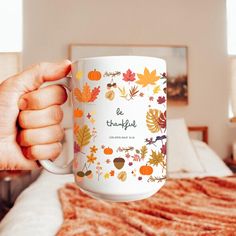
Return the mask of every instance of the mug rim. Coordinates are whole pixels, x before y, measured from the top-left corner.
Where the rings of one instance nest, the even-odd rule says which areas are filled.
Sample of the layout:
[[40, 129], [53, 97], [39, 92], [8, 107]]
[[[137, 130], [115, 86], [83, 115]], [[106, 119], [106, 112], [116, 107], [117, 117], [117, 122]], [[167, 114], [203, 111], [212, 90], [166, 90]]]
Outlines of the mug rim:
[[79, 62], [80, 61], [99, 60], [97, 59], [101, 60], [112, 59], [122, 58], [120, 57], [127, 58], [135, 58], [139, 57], [137, 58], [153, 59], [160, 61], [164, 61], [162, 62], [166, 63], [166, 60], [162, 58], [157, 57], [147, 56], [131, 55], [116, 55], [114, 56], [104, 56], [88, 57], [82, 57], [72, 62], [72, 64], [75, 64]]

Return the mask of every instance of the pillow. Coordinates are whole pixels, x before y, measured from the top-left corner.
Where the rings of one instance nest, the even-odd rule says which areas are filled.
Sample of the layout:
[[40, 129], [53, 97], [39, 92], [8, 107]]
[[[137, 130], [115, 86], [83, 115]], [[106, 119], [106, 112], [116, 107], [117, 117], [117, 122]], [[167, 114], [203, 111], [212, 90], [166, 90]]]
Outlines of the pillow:
[[168, 172], [204, 172], [204, 170], [199, 161], [197, 154], [191, 141], [189, 137], [188, 130], [184, 118], [179, 118], [181, 119], [168, 119], [167, 122], [167, 132], [168, 136], [167, 149], [167, 168]]

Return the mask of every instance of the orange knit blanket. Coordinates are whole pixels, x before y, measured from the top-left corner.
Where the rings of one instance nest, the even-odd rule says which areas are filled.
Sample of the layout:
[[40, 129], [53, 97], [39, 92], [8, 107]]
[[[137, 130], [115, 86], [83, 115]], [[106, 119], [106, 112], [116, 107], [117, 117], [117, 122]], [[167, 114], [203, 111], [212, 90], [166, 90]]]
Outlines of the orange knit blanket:
[[103, 201], [93, 199], [81, 192], [77, 186], [72, 183], [66, 184], [63, 188], [59, 189], [59, 196], [62, 206], [64, 217], [64, 221], [56, 236], [76, 236], [80, 235], [93, 236], [124, 236], [132, 235], [136, 236], [147, 235], [156, 235], [161, 236], [167, 235], [182, 236], [187, 235], [192, 236], [196, 235], [201, 236], [231, 236], [236, 235], [236, 175], [234, 176], [221, 178], [211, 177], [191, 179], [183, 179], [177, 180], [169, 179], [164, 187], [155, 195], [145, 200], [127, 203], [110, 203]]

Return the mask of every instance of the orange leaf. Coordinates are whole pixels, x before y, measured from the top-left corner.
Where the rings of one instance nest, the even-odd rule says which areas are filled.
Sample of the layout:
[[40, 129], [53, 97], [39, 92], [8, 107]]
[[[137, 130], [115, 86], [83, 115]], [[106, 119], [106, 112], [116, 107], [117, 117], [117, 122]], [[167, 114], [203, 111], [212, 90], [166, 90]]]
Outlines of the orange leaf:
[[80, 128], [78, 124], [74, 124], [74, 130], [73, 130], [75, 135], [77, 136], [78, 134], [78, 132]]
[[95, 86], [91, 93], [91, 97], [89, 101], [90, 102], [92, 102], [96, 100], [98, 95], [100, 92], [100, 86], [96, 87]]
[[91, 98], [91, 93], [90, 86], [86, 83], [83, 87], [82, 97], [82, 101], [85, 102], [89, 102]]
[[74, 95], [79, 102], [82, 102], [83, 101], [82, 94], [82, 93], [79, 88], [75, 88], [74, 91]]
[[144, 87], [146, 87], [148, 85], [155, 85], [155, 84], [160, 78], [161, 77], [156, 75], [156, 70], [153, 70], [150, 74], [150, 72], [145, 66], [144, 73], [142, 74], [137, 74], [137, 75], [139, 79], [139, 80], [135, 82], [143, 86]]

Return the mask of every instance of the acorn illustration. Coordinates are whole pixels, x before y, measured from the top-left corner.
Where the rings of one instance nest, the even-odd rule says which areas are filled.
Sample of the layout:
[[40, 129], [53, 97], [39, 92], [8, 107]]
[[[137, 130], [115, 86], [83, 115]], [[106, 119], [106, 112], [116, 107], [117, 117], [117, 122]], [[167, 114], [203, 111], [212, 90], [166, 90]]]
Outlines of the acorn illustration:
[[114, 165], [117, 169], [122, 169], [125, 163], [125, 160], [123, 158], [119, 157], [117, 159], [116, 157], [113, 161]]

